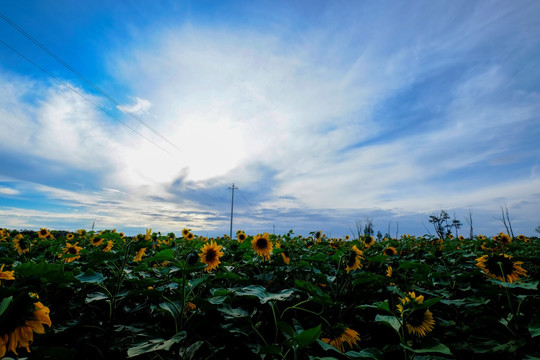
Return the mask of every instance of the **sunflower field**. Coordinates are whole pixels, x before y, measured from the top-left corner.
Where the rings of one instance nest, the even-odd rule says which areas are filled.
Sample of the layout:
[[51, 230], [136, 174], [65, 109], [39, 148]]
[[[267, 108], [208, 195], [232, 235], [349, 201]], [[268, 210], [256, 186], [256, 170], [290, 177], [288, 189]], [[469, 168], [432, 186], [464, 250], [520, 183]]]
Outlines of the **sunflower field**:
[[502, 233], [491, 238], [481, 236], [438, 239], [432, 236], [375, 239], [369, 236], [330, 238], [318, 231], [305, 238], [290, 232], [282, 235], [237, 233], [235, 237], [205, 238], [185, 229], [178, 235], [147, 231], [132, 238], [114, 230], [66, 232], [43, 229], [37, 232], [0, 229], [0, 358], [63, 359], [422, 359], [540, 359], [540, 238], [512, 237]]

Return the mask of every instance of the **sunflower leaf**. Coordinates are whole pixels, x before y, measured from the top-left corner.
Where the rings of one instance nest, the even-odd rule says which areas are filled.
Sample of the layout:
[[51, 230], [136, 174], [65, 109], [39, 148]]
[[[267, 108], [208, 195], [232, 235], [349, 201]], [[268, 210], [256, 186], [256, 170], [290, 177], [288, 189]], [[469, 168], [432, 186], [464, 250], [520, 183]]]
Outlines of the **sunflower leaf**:
[[13, 298], [11, 295], [10, 297], [4, 298], [0, 304], [0, 316], [5, 312], [11, 302], [12, 302]]
[[360, 305], [356, 307], [362, 309], [371, 308], [384, 311], [388, 313], [392, 314], [388, 301], [383, 301], [385, 302], [376, 302], [370, 305]]
[[320, 335], [321, 331], [321, 326], [319, 323], [319, 325], [315, 327], [310, 329], [304, 330], [295, 335], [294, 338], [300, 348], [306, 347], [318, 339]]
[[231, 308], [230, 305], [226, 304], [225, 306], [218, 308], [218, 312], [219, 311], [223, 314], [226, 319], [231, 319], [247, 317], [249, 315], [248, 312], [241, 308]]
[[171, 249], [166, 249], [159, 252], [150, 258], [149, 261], [160, 261], [158, 262], [166, 261], [174, 259], [174, 251]]
[[420, 349], [415, 349], [406, 345], [402, 344], [400, 345], [406, 349], [415, 353], [440, 353], [448, 355], [452, 355], [452, 354], [449, 348], [445, 345], [433, 339], [431, 339], [426, 341]]
[[375, 318], [375, 322], [380, 322], [387, 325], [391, 327], [397, 332], [399, 333], [399, 328], [400, 330], [401, 325], [397, 318], [394, 316], [381, 315], [377, 315]]
[[87, 283], [101, 283], [107, 278], [102, 274], [89, 269], [85, 273], [75, 276], [80, 282]]
[[235, 289], [234, 291], [237, 296], [253, 296], [258, 297], [262, 305], [269, 301], [274, 300], [280, 301], [289, 298], [293, 294], [294, 290], [292, 289], [284, 289], [276, 293], [269, 293], [264, 287], [255, 285], [249, 285], [251, 286], [244, 287], [240, 289]]
[[538, 288], [539, 283], [538, 281], [534, 282], [518, 282], [512, 283], [500, 281], [496, 279], [490, 279], [487, 281], [489, 281], [500, 286], [507, 288], [519, 288], [529, 290], [537, 290]]
[[138, 356], [143, 354], [160, 350], [168, 351], [173, 345], [181, 341], [186, 338], [187, 334], [184, 330], [176, 334], [167, 340], [161, 338], [153, 339], [129, 348], [127, 352], [128, 358]]
[[[540, 312], [537, 312], [532, 318], [529, 324], [528, 328], [530, 333], [533, 338], [540, 335]], [[1, 315], [1, 311], [0, 313]]]

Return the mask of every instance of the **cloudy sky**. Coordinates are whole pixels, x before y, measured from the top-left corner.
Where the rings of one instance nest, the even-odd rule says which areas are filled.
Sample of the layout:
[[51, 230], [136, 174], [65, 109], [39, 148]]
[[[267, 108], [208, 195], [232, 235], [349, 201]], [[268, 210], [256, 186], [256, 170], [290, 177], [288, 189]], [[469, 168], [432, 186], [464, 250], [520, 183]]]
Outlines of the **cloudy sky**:
[[406, 1], [389, 3], [376, 1], [36, 1], [1, 1], [0, 39], [0, 227], [15, 229], [47, 227], [53, 229], [117, 229], [133, 235], [147, 228], [163, 232], [178, 232], [186, 226], [199, 235], [229, 234], [232, 182], [238, 187], [234, 194], [234, 231], [284, 233], [291, 229], [300, 234], [321, 230], [331, 237], [347, 235], [369, 216], [381, 233], [435, 234], [427, 218], [443, 208], [465, 224], [461, 233], [469, 234], [464, 217], [471, 210], [475, 232], [490, 235], [503, 231], [500, 209], [507, 206], [515, 232], [532, 235], [540, 220], [540, 4], [536, 0], [498, 1]]

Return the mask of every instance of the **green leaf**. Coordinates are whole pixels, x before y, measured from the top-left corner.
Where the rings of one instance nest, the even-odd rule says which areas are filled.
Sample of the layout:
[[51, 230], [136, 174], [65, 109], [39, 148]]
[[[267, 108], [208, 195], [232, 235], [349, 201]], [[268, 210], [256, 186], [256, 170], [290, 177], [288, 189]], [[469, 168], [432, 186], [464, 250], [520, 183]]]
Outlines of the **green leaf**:
[[442, 344], [436, 340], [432, 339], [428, 340], [422, 344], [422, 348], [418, 349], [415, 349], [403, 344], [401, 344], [402, 347], [415, 353], [440, 353], [448, 355], [452, 355], [451, 351], [450, 350], [446, 345]]
[[281, 349], [279, 346], [275, 345], [267, 345], [269, 346], [264, 346], [259, 352], [259, 354], [266, 354], [281, 355]]
[[34, 276], [39, 278], [41, 282], [48, 285], [52, 283], [59, 284], [72, 283], [76, 281], [72, 273], [64, 270], [64, 265], [55, 263], [42, 263], [26, 262], [15, 267], [15, 270], [17, 274], [24, 278]]
[[200, 340], [202, 341], [198, 341], [190, 345], [185, 351], [185, 355], [183, 358], [183, 359], [190, 360], [194, 359], [195, 354], [198, 349], [204, 344], [204, 341]]
[[0, 316], [6, 311], [9, 306], [10, 303], [12, 302], [13, 298], [11, 295], [10, 297], [4, 298], [0, 304]]
[[517, 282], [511, 283], [500, 281], [496, 279], [490, 279], [487, 281], [489, 281], [500, 286], [507, 288], [519, 288], [529, 290], [537, 290], [538, 288], [539, 283], [538, 281], [534, 282]]
[[321, 331], [321, 326], [319, 323], [319, 325], [315, 327], [310, 329], [304, 330], [294, 336], [295, 341], [296, 341], [300, 348], [307, 346], [315, 341], [319, 338]]
[[160, 262], [166, 261], [173, 260], [175, 256], [174, 253], [175, 252], [171, 249], [166, 249], [159, 252], [150, 258], [149, 261], [153, 261]]
[[177, 304], [172, 304], [168, 302], [164, 302], [159, 304], [159, 307], [164, 310], [168, 312], [172, 315], [174, 319], [177, 319], [180, 315], [179, 308]]
[[[540, 335], [540, 312], [537, 312], [532, 318], [529, 324], [528, 328], [530, 333], [533, 338]], [[1, 310], [0, 313], [1, 315]]]
[[374, 348], [370, 348], [366, 349], [362, 349], [361, 351], [349, 351], [344, 354], [345, 355], [350, 358], [355, 359], [364, 358], [380, 360], [384, 359], [383, 353], [379, 350]]
[[391, 327], [397, 332], [399, 333], [399, 332], [401, 325], [399, 321], [395, 316], [377, 315], [375, 319], [376, 322], [380, 322], [387, 325]]
[[91, 293], [86, 296], [85, 303], [90, 303], [94, 301], [104, 300], [109, 299], [108, 295], [104, 294], [106, 293], [98, 292], [93, 292], [95, 293]]
[[269, 301], [274, 300], [280, 301], [285, 300], [290, 297], [294, 293], [293, 289], [286, 289], [282, 290], [277, 293], [269, 293], [264, 287], [255, 285], [249, 285], [251, 286], [244, 287], [239, 290], [233, 290], [237, 296], [253, 296], [258, 297], [262, 305]]
[[184, 330], [176, 334], [168, 340], [163, 339], [159, 338], [157, 339], [153, 339], [129, 348], [127, 352], [128, 358], [137, 356], [151, 352], [162, 350], [168, 351], [173, 345], [181, 341], [186, 338], [187, 334]]
[[98, 284], [96, 283], [101, 283], [107, 278], [102, 274], [94, 271], [90, 269], [85, 272], [85, 273], [75, 276], [78, 280], [84, 283], [93, 283]]
[[246, 311], [241, 308], [232, 308], [227, 304], [222, 307], [218, 308], [218, 312], [219, 311], [223, 314], [226, 319], [231, 319], [247, 317], [249, 315], [247, 311]]
[[393, 314], [391, 310], [390, 311], [390, 306], [387, 300], [383, 302], [376, 302], [370, 305], [362, 305], [356, 306], [361, 309], [371, 308], [387, 312], [388, 313]]
[[292, 326], [288, 323], [283, 321], [279, 321], [278, 324], [279, 327], [282, 331], [286, 338], [292, 338], [294, 335], [294, 330]]

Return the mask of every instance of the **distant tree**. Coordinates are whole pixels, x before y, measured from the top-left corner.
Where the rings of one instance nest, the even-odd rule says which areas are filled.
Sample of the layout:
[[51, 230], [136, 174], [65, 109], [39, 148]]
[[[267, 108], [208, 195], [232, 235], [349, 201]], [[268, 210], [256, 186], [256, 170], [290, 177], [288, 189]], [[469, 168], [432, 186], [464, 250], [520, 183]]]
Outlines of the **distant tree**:
[[455, 230], [455, 236], [457, 239], [458, 235], [458, 229], [461, 228], [462, 224], [461, 221], [456, 218], [455, 212], [454, 211], [454, 216], [452, 220], [451, 227], [453, 227]]
[[374, 234], [373, 223], [373, 218], [368, 216], [366, 216], [365, 219], [365, 223], [363, 232], [364, 234], [364, 236], [371, 236]]
[[379, 231], [378, 230], [376, 237], [377, 235], [377, 239], [380, 241], [383, 237], [382, 233]]
[[449, 224], [448, 221], [450, 218], [448, 214], [445, 210], [440, 210], [439, 216], [435, 214], [429, 216], [429, 222], [433, 224], [435, 231], [440, 239], [444, 239], [450, 232], [452, 225]]
[[501, 217], [496, 219], [501, 221], [505, 227], [506, 231], [507, 234], [514, 238], [514, 236], [510, 218], [509, 215], [508, 207], [506, 206], [503, 208], [501, 205]]
[[540, 225], [536, 227], [535, 230], [536, 232], [540, 233]]

